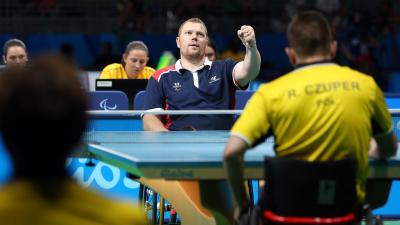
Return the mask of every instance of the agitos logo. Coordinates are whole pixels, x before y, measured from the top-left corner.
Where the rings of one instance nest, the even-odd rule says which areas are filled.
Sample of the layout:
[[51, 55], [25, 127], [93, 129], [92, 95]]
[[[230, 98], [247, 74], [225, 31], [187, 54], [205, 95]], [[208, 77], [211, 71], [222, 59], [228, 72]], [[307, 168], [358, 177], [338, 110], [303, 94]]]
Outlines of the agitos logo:
[[100, 108], [101, 108], [106, 111], [112, 110], [116, 110], [117, 109], [117, 105], [115, 103], [114, 106], [111, 106], [106, 103], [108, 103], [108, 99], [103, 99], [99, 104]]

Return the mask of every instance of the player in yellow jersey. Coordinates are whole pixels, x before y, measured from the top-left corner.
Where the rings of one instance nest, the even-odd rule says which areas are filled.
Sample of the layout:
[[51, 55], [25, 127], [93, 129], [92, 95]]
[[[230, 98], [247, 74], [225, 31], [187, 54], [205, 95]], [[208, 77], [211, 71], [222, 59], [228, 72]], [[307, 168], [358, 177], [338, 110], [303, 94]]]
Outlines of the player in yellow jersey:
[[117, 63], [110, 64], [104, 68], [100, 75], [99, 79], [148, 79], [155, 71], [153, 68], [146, 66], [148, 62], [149, 58], [149, 52], [147, 46], [141, 41], [131, 41], [127, 46], [125, 51], [123, 55], [121, 64]]
[[[224, 153], [225, 168], [237, 202], [239, 206], [238, 212], [249, 204], [243, 184], [243, 175], [242, 160], [246, 150], [256, 145], [268, 136], [275, 136], [275, 151], [277, 156], [288, 157], [310, 161], [317, 161], [338, 160], [348, 157], [353, 157], [358, 161], [357, 178], [357, 194], [360, 201], [364, 200], [369, 155], [376, 157], [385, 158], [395, 155], [397, 148], [397, 140], [393, 132], [393, 124], [381, 91], [372, 77], [346, 67], [339, 66], [331, 61], [335, 57], [337, 44], [334, 40], [327, 20], [319, 13], [312, 11], [308, 11], [298, 14], [290, 23], [287, 32], [289, 46], [285, 49], [290, 61], [295, 67], [293, 71], [267, 84], [262, 85], [250, 100], [243, 113], [231, 130], [231, 135], [226, 145]], [[377, 145], [370, 148], [370, 141], [374, 143], [376, 139]]]

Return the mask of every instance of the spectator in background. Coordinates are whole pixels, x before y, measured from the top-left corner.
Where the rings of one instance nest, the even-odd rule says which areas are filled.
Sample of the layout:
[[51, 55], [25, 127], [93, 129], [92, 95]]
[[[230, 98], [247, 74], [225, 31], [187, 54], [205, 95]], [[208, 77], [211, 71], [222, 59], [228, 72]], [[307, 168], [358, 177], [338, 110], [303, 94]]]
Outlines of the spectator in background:
[[370, 44], [371, 39], [369, 33], [363, 32], [365, 33], [359, 33], [351, 34], [350, 32], [344, 42], [340, 44], [340, 50], [347, 60], [347, 64], [352, 68], [356, 69], [364, 73], [372, 73], [374, 70], [374, 63], [372, 55], [372, 50]]
[[209, 39], [205, 50], [205, 56], [209, 59], [207, 60], [214, 61], [215, 61], [217, 57], [217, 51], [215, 43], [213, 40]]
[[328, 15], [329, 18], [336, 12], [339, 10], [340, 6], [340, 0], [316, 0], [315, 3], [315, 7], [319, 10], [323, 12]]
[[72, 149], [78, 147], [86, 122], [85, 108], [87, 103], [84, 92], [80, 88], [77, 68], [63, 58], [51, 56], [42, 56], [33, 61], [29, 67], [10, 67], [5, 69], [0, 77], [0, 128], [3, 139], [14, 165], [14, 178], [0, 189], [0, 213], [1, 223], [11, 225], [34, 224], [42, 224], [63, 225], [67, 224], [84, 225], [102, 224], [115, 225], [124, 225], [128, 224], [145, 225], [146, 221], [143, 213], [127, 204], [116, 203], [80, 186], [68, 176], [65, 167], [65, 161]]
[[146, 66], [149, 60], [149, 52], [147, 46], [141, 41], [131, 41], [127, 46], [125, 51], [123, 55], [121, 64], [117, 63], [110, 64], [104, 68], [100, 75], [99, 79], [148, 79], [155, 71], [153, 68]]
[[3, 46], [3, 60], [5, 65], [10, 65], [23, 66], [27, 64], [28, 60], [28, 56], [26, 46], [21, 40], [17, 39], [11, 39], [7, 41], [6, 41], [4, 45]]
[[119, 62], [120, 60], [121, 59], [117, 56], [113, 54], [113, 47], [111, 43], [109, 42], [105, 42], [104, 44], [103, 42], [100, 53], [96, 58], [93, 67], [94, 70], [99, 70], [110, 64]]
[[230, 44], [226, 50], [222, 52], [221, 57], [224, 59], [232, 59], [236, 61], [239, 61], [243, 59], [246, 53], [245, 49], [242, 44], [241, 41], [234, 37], [233, 38], [230, 43]]
[[80, 76], [79, 76], [81, 84], [82, 89], [87, 90], [89, 90], [89, 80], [88, 73], [80, 68], [77, 64], [74, 57], [75, 52], [74, 47], [74, 46], [69, 43], [63, 43], [60, 48], [60, 56], [64, 58], [67, 61], [73, 66], [75, 66], [78, 71]]

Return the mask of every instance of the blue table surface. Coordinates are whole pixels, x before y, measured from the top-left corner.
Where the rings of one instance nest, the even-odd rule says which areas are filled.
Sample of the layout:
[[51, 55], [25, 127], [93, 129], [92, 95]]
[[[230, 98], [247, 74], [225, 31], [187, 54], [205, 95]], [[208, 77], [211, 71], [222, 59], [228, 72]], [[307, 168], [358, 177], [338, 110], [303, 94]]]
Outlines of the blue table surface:
[[[188, 131], [168, 132], [134, 132], [90, 132], [86, 133], [85, 140], [90, 144], [94, 144], [94, 146], [103, 147], [102, 150], [114, 155], [123, 157], [137, 163], [151, 163], [160, 164], [177, 163], [181, 165], [187, 164], [196, 165], [204, 164], [205, 166], [216, 163], [221, 165], [223, 150], [229, 135], [227, 131], [202, 131], [192, 132]], [[273, 145], [273, 139], [269, 138], [266, 142], [247, 152], [244, 159], [250, 163], [262, 163], [263, 159], [261, 156], [274, 156]]]
[[[101, 132], [96, 131], [92, 132], [86, 132], [85, 139], [90, 145], [88, 150], [95, 154], [100, 152], [116, 158], [143, 166], [155, 166], [172, 164], [176, 166], [209, 166], [213, 165], [218, 166], [222, 166], [222, 156], [224, 147], [229, 136], [229, 132], [225, 131], [201, 131], [193, 132], [189, 131], [171, 132], [143, 132], [139, 131], [117, 132]], [[263, 156], [274, 156], [273, 147], [274, 143], [272, 138], [268, 138], [265, 142], [246, 152], [245, 157], [246, 166], [260, 166], [263, 161]], [[400, 151], [397, 151], [397, 155], [388, 162], [390, 163], [400, 164]], [[372, 164], [375, 163], [372, 159]]]

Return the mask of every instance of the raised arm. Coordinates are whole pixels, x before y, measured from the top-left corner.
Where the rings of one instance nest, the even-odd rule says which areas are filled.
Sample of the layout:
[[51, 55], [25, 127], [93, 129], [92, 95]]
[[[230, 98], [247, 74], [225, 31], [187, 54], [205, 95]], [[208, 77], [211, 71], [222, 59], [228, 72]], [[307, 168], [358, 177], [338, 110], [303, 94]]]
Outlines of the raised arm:
[[261, 59], [256, 43], [256, 39], [254, 29], [250, 26], [244, 24], [238, 32], [237, 31], [238, 36], [246, 48], [246, 52], [244, 60], [236, 64], [233, 76], [240, 86], [245, 86], [252, 80], [256, 78], [260, 70]]

